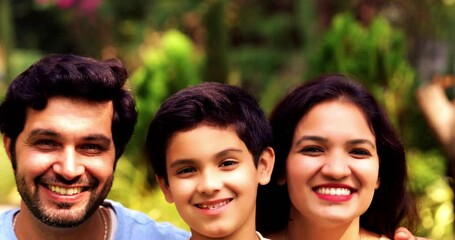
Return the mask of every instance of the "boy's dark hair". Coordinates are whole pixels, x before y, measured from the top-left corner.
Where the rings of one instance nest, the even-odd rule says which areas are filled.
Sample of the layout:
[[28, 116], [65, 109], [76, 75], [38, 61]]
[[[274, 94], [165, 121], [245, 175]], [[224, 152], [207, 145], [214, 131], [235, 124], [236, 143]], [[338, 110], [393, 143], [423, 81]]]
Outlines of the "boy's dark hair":
[[240, 139], [244, 142], [254, 159], [256, 166], [259, 157], [264, 149], [271, 145], [272, 137], [271, 130], [267, 120], [263, 112], [255, 99], [241, 88], [225, 84], [211, 82], [207, 82], [181, 90], [167, 99], [161, 106], [152, 120], [149, 127], [146, 143], [146, 147], [148, 154], [148, 160], [154, 168], [155, 174], [163, 178], [167, 183], [166, 164], [166, 150], [174, 134], [178, 132], [182, 132], [191, 130], [203, 124], [215, 127], [226, 128], [232, 126], [235, 130]]
[[339, 99], [353, 103], [362, 110], [376, 139], [379, 162], [379, 170], [380, 186], [375, 192], [371, 205], [364, 214], [360, 215], [360, 226], [367, 230], [393, 238], [393, 233], [402, 221], [406, 218], [411, 228], [418, 221], [414, 202], [407, 188], [408, 180], [404, 147], [387, 116], [370, 93], [359, 84], [346, 76], [335, 74], [321, 76], [299, 86], [288, 94], [273, 110], [270, 120], [273, 131], [273, 146], [276, 156], [274, 170], [272, 176], [271, 183], [265, 186], [259, 186], [257, 208], [257, 228], [259, 232], [269, 233], [278, 231], [285, 228], [290, 220], [289, 215], [291, 204], [286, 184], [279, 186], [278, 181], [286, 176], [286, 160], [290, 150], [295, 129], [301, 118], [310, 111], [312, 107], [322, 102]]
[[[126, 69], [118, 59], [112, 59], [105, 61], [98, 61], [94, 59], [72, 55], [60, 54], [53, 54], [45, 57], [34, 64], [12, 81], [7, 90], [5, 98], [0, 107], [0, 131], [11, 139], [11, 153], [14, 154], [15, 143], [18, 136], [23, 129], [25, 123], [27, 107], [36, 110], [42, 110], [46, 107], [48, 99], [55, 96], [59, 96], [92, 102], [99, 102], [112, 101], [114, 110], [112, 122], [112, 132], [115, 149], [115, 160], [119, 159], [132, 135], [137, 119], [137, 114], [133, 97], [129, 91], [124, 87], [127, 77]], [[16, 163], [13, 160], [13, 169]]]

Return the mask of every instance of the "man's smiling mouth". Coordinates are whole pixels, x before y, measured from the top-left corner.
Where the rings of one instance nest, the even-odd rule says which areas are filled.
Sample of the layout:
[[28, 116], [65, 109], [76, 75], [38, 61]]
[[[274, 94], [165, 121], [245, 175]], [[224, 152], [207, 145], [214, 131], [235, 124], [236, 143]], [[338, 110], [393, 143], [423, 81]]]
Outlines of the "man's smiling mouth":
[[48, 184], [47, 186], [46, 184], [47, 189], [48, 189], [53, 192], [56, 193], [63, 195], [74, 195], [79, 193], [83, 191], [83, 187], [71, 187], [67, 188], [53, 185]]

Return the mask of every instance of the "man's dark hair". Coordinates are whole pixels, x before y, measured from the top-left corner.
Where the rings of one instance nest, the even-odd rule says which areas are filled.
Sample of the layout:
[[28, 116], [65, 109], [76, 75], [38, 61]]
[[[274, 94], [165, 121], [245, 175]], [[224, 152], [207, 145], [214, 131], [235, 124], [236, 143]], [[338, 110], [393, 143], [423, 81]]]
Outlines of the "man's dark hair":
[[[115, 149], [115, 160], [119, 159], [132, 135], [137, 119], [137, 114], [133, 97], [125, 87], [127, 76], [127, 71], [119, 60], [115, 59], [100, 61], [91, 58], [62, 54], [55, 54], [44, 57], [34, 64], [12, 81], [7, 90], [5, 98], [0, 107], [0, 131], [11, 139], [11, 151], [14, 155], [14, 148], [17, 137], [22, 132], [25, 122], [27, 109], [42, 110], [46, 107], [49, 98], [57, 96], [92, 102], [99, 102], [112, 101], [114, 110], [112, 122], [112, 132]], [[13, 169], [16, 164], [13, 160]]]

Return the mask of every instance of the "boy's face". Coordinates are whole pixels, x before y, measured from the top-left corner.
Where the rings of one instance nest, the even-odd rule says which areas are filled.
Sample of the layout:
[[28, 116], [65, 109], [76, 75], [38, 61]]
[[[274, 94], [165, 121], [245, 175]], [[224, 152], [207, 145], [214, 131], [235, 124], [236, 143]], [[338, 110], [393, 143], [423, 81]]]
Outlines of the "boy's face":
[[254, 164], [252, 155], [244, 143], [237, 135], [233, 128], [218, 128], [205, 125], [201, 125], [192, 130], [184, 132], [177, 132], [171, 139], [166, 152], [166, 166], [169, 185], [166, 185], [164, 179], [159, 178], [158, 180], [168, 202], [174, 202], [179, 213], [186, 223], [190, 226], [194, 240], [201, 236], [207, 237], [246, 236], [255, 232], [255, 217], [256, 197], [258, 184], [265, 184], [269, 181], [274, 159], [274, 152], [269, 148], [261, 154], [257, 169]]

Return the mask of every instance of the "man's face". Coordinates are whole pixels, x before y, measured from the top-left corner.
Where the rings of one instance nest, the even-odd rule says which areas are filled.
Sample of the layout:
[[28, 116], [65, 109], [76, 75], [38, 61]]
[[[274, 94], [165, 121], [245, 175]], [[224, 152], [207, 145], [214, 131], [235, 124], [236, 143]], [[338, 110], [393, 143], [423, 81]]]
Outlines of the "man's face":
[[[39, 111], [28, 108], [23, 131], [18, 135], [13, 154], [7, 152], [12, 161], [16, 161], [17, 166], [15, 174], [18, 190], [23, 200], [21, 211], [30, 212], [42, 222], [48, 225], [58, 227], [71, 227], [81, 224], [93, 214], [108, 194], [112, 184], [115, 158], [115, 150], [111, 130], [111, 123], [113, 115], [113, 107], [112, 102], [95, 103], [60, 97], [53, 97], [48, 100], [46, 108]], [[10, 150], [11, 139], [4, 137], [5, 149]]]

